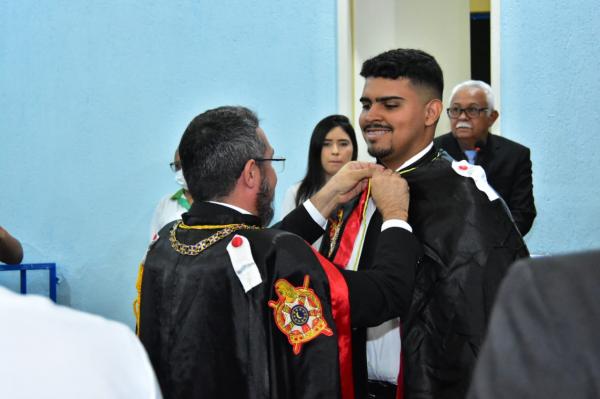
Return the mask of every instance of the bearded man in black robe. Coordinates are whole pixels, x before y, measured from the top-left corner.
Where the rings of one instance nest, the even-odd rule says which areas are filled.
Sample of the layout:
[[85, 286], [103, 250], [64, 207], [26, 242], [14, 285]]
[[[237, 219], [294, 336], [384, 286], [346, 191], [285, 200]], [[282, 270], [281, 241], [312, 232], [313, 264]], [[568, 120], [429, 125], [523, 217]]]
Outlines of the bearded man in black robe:
[[[351, 328], [377, 325], [388, 318], [406, 316], [412, 295], [415, 269], [422, 254], [419, 244], [405, 226], [408, 215], [408, 189], [405, 180], [382, 168], [353, 162], [343, 169], [318, 193], [286, 218], [279, 226], [316, 238], [326, 224], [324, 216], [361, 190], [370, 176], [371, 191], [385, 223], [377, 243], [377, 255], [370, 271], [356, 273], [340, 270], [318, 254], [298, 236], [281, 230], [264, 228], [272, 216], [271, 204], [277, 178], [273, 165], [284, 160], [276, 157], [254, 114], [243, 107], [220, 107], [199, 115], [190, 123], [183, 136], [179, 148], [183, 172], [195, 202], [183, 218], [164, 227], [147, 253], [142, 275], [138, 332], [154, 367], [165, 398], [353, 398]], [[298, 229], [298, 220], [312, 220]]]

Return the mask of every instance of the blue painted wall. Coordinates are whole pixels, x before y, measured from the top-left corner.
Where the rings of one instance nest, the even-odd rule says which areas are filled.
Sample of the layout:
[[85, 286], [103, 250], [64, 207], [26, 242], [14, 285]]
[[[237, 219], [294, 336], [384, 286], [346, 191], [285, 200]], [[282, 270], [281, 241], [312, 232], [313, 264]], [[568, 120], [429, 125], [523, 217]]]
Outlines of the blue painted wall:
[[[132, 324], [131, 304], [138, 264], [145, 252], [151, 215], [160, 197], [177, 189], [168, 166], [186, 124], [198, 113], [220, 104], [245, 105], [257, 111], [276, 151], [289, 159], [286, 172], [279, 177], [277, 200], [282, 198], [284, 190], [303, 175], [310, 131], [318, 119], [336, 111], [336, 1], [312, 0], [297, 2], [227, 0], [222, 2], [203, 0], [101, 0], [84, 2], [63, 0], [0, 0], [0, 181], [3, 189], [0, 223], [23, 242], [26, 262], [57, 261], [61, 279], [58, 302]], [[32, 277], [31, 291], [47, 294], [46, 278], [41, 271]], [[0, 283], [16, 289], [18, 277], [3, 273]]]
[[[213, 2], [205, 0], [158, 1], [110, 0], [89, 2], [0, 0], [0, 181], [4, 193], [0, 209], [0, 223], [24, 243], [26, 262], [57, 261], [61, 278], [58, 302], [132, 324], [131, 303], [137, 266], [145, 250], [151, 213], [160, 197], [177, 189], [167, 165], [189, 119], [208, 108], [224, 104], [243, 104], [257, 111], [276, 151], [288, 157], [286, 172], [280, 175], [276, 200], [281, 200], [285, 188], [302, 177], [310, 132], [320, 117], [337, 111], [335, 1], [275, 2], [270, 0]], [[507, 0], [502, 3], [502, 134], [531, 147], [538, 218], [527, 240], [532, 252], [544, 254], [600, 247], [600, 185], [600, 170], [594, 150], [600, 146], [600, 111], [591, 99], [600, 89], [598, 73], [600, 28], [595, 19], [600, 12], [597, 0], [585, 0], [555, 9], [538, 0], [529, 2]], [[47, 294], [46, 277], [40, 272], [32, 274], [31, 291]], [[18, 276], [2, 273], [0, 284], [17, 289]]]
[[596, 0], [567, 1], [555, 4], [539, 0], [530, 1], [502, 0], [501, 31], [501, 51], [502, 129], [503, 135], [531, 147], [534, 173], [534, 190], [538, 215], [527, 241], [532, 253], [548, 254], [600, 247], [600, 166], [597, 151], [600, 146], [600, 109], [594, 101], [600, 89], [600, 76], [597, 71], [600, 64], [600, 47], [597, 42], [600, 35], [600, 3]]

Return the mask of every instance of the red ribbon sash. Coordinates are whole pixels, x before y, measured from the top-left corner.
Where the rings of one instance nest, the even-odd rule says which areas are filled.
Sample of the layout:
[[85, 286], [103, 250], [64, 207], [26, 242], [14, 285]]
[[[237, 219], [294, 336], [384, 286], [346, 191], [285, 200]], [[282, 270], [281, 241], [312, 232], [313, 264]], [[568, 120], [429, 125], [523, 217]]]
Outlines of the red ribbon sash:
[[317, 258], [321, 264], [328, 278], [330, 290], [332, 310], [332, 314], [336, 325], [339, 357], [341, 396], [342, 399], [354, 399], [354, 392], [351, 339], [351, 331], [348, 289], [346, 282], [338, 268], [314, 249], [311, 247]]
[[360, 229], [368, 196], [369, 190], [365, 189], [362, 194], [358, 204], [352, 211], [348, 218], [343, 231], [341, 234], [339, 246], [333, 261], [334, 264], [339, 265], [345, 268], [350, 260], [354, 245]]

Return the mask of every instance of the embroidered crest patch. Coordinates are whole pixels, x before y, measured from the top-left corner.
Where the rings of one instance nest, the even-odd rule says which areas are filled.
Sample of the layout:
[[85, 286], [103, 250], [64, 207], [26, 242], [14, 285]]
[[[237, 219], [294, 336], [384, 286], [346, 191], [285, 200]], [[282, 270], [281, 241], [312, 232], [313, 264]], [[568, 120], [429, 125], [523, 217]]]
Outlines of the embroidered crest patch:
[[319, 299], [312, 289], [309, 288], [310, 277], [307, 274], [304, 279], [304, 284], [300, 287], [295, 287], [284, 279], [280, 279], [275, 282], [275, 290], [278, 296], [278, 301], [268, 301], [269, 307], [273, 308], [273, 312], [276, 325], [287, 337], [290, 344], [292, 345], [294, 354], [299, 354], [303, 344], [317, 337], [321, 334], [328, 336], [333, 335], [333, 331], [328, 327], [327, 323], [322, 314], [322, 306]]

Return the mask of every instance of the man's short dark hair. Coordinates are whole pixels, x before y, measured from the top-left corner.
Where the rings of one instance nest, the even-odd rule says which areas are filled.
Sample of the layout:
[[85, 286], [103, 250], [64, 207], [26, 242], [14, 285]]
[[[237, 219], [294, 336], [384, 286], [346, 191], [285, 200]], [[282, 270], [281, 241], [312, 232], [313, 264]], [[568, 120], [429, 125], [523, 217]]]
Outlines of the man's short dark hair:
[[266, 146], [257, 134], [258, 118], [252, 111], [244, 107], [225, 106], [209, 110], [195, 117], [187, 127], [180, 142], [179, 149], [183, 173], [190, 192], [195, 201], [218, 200], [231, 193], [247, 161], [251, 159], [264, 157]]
[[443, 74], [441, 69], [434, 57], [423, 51], [414, 49], [396, 49], [384, 52], [364, 62], [360, 74], [365, 78], [376, 77], [391, 79], [405, 78], [410, 80], [413, 85], [427, 88], [431, 90], [434, 97], [441, 100], [443, 93]]

